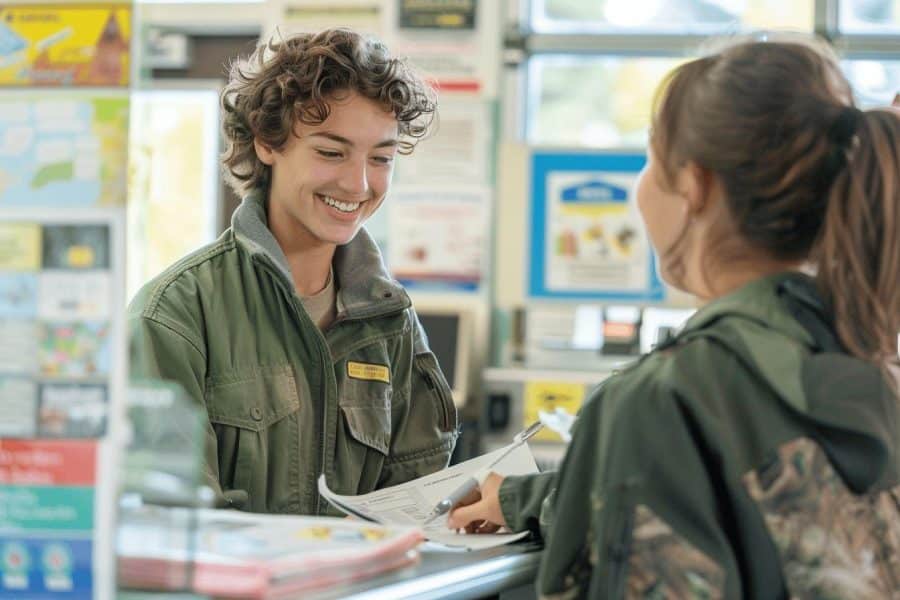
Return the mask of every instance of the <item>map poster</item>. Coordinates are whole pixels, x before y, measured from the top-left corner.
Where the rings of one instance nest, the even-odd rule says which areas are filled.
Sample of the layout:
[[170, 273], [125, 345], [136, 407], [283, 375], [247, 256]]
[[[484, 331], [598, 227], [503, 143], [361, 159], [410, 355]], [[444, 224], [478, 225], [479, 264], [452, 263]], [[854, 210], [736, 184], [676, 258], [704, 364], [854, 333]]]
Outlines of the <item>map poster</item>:
[[128, 85], [130, 64], [131, 8], [130, 3], [81, 5], [67, 4], [33, 4], [0, 6], [0, 86], [92, 86], [123, 87]]
[[124, 205], [126, 197], [129, 103], [128, 92], [51, 92], [39, 93], [15, 91], [0, 94], [0, 206], [45, 207], [78, 207]]

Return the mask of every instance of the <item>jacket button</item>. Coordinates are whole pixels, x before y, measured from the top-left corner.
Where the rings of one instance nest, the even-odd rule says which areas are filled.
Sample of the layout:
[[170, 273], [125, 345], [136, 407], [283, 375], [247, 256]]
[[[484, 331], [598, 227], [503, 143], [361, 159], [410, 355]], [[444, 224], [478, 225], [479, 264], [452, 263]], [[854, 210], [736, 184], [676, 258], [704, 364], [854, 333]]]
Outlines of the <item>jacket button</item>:
[[258, 407], [252, 407], [250, 413], [252, 418], [256, 421], [261, 421], [263, 416], [262, 413], [261, 409]]

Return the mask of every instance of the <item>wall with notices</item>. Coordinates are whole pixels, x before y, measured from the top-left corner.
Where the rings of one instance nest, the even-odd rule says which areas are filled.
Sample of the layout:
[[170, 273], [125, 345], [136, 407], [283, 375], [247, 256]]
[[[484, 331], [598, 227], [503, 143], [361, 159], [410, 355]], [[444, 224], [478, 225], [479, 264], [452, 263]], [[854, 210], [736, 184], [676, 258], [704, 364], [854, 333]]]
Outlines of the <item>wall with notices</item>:
[[0, 6], [0, 415], [0, 542], [0, 598], [110, 598], [113, 594], [113, 538], [116, 492], [115, 441], [120, 428], [125, 374], [124, 335], [121, 322], [124, 291], [124, 237], [131, 58], [132, 6], [128, 3], [39, 3]]

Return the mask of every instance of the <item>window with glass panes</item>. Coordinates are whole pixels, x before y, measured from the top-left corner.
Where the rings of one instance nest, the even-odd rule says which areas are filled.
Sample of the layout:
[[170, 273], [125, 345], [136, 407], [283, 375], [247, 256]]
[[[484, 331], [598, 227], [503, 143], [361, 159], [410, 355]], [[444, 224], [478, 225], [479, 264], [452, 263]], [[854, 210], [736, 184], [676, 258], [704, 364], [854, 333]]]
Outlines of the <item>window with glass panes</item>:
[[654, 92], [663, 75], [679, 63], [697, 55], [718, 38], [769, 31], [778, 36], [788, 31], [807, 35], [815, 33], [831, 41], [841, 58], [842, 67], [852, 84], [859, 104], [864, 107], [888, 104], [900, 90], [900, 0], [533, 0], [523, 3], [519, 11], [519, 32], [509, 36], [508, 45], [523, 49], [517, 75], [524, 79], [525, 103], [517, 134], [533, 145], [606, 148], [642, 146], [646, 144], [648, 120]]

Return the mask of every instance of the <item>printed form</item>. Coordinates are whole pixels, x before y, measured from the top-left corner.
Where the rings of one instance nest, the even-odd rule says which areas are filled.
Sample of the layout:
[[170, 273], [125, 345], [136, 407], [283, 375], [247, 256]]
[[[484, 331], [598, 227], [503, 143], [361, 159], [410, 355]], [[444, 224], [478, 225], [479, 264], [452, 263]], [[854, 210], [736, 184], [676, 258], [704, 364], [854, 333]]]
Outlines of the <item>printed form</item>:
[[[458, 533], [446, 528], [446, 518], [441, 518], [427, 525], [422, 525], [435, 505], [463, 483], [482, 467], [489, 464], [508, 448], [504, 447], [495, 451], [423, 477], [401, 484], [366, 494], [355, 496], [338, 495], [327, 488], [324, 475], [318, 479], [319, 493], [338, 509], [348, 514], [379, 523], [395, 525], [409, 525], [421, 527], [429, 541], [452, 547], [473, 550], [489, 548], [506, 544], [526, 536], [528, 532], [515, 533], [475, 534]], [[522, 444], [491, 469], [503, 476], [537, 473], [538, 469], [527, 443]]]

